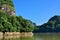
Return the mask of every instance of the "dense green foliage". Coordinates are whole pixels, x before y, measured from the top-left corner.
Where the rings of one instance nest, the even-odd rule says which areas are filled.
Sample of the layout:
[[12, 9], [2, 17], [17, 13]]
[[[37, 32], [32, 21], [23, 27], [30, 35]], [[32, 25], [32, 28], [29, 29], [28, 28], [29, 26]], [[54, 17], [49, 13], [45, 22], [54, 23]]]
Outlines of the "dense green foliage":
[[42, 25], [38, 26], [36, 26], [36, 30], [35, 28], [34, 32], [60, 32], [60, 16], [55, 16], [53, 17], [46, 23]]
[[0, 4], [6, 4], [13, 7], [14, 6], [12, 0], [0, 0]]
[[32, 22], [23, 18], [22, 16], [10, 16], [6, 14], [8, 13], [0, 12], [0, 31], [3, 32], [30, 32], [34, 30], [34, 26]]
[[[16, 15], [13, 16], [8, 14], [14, 14], [12, 12], [16, 13], [12, 10], [14, 10], [14, 6], [12, 0], [0, 0], [0, 9], [1, 9], [0, 12], [0, 31], [3, 32], [30, 32], [34, 30], [34, 24], [29, 20], [25, 19], [21, 16], [14, 16]], [[4, 8], [7, 10], [2, 10], [1, 8]]]
[[[11, 16], [11, 15], [7, 15], [12, 12], [11, 11], [13, 11], [15, 13], [15, 11], [13, 11], [14, 10], [14, 6], [12, 0], [0, 0], [0, 6], [2, 5], [4, 5], [4, 6], [2, 6], [4, 9], [6, 5], [6, 9], [9, 9], [10, 11], [7, 10], [5, 10], [6, 12], [4, 12], [3, 10], [0, 10], [0, 30], [1, 32], [31, 32], [32, 30], [33, 32], [60, 32], [60, 16], [54, 16], [54, 17], [52, 17], [47, 23], [45, 23], [43, 25], [40, 25], [40, 26], [36, 26], [37, 25], [29, 20], [25, 19], [22, 16]], [[1, 8], [1, 7], [0, 7]], [[34, 31], [33, 31], [34, 30]]]

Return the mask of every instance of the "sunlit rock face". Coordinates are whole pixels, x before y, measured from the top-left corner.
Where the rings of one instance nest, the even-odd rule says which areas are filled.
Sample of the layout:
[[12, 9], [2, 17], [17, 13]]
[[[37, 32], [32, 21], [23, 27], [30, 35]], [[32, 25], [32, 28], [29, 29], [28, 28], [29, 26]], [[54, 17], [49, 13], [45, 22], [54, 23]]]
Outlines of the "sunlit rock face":
[[13, 4], [12, 0], [0, 0], [0, 11], [6, 12], [8, 15], [15, 15], [14, 5]]

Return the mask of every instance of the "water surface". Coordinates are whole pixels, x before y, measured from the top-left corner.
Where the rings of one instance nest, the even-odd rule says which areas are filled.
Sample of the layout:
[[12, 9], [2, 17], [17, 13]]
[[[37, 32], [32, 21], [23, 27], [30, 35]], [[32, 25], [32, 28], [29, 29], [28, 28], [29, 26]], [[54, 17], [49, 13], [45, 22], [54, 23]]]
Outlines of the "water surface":
[[13, 38], [15, 37], [11, 38], [6, 37], [8, 38], [4, 38], [0, 39], [1, 40], [60, 40], [60, 33], [35, 33], [33, 37], [25, 37]]
[[35, 39], [36, 40], [60, 40], [60, 33], [38, 33], [37, 34], [36, 33], [34, 37]]

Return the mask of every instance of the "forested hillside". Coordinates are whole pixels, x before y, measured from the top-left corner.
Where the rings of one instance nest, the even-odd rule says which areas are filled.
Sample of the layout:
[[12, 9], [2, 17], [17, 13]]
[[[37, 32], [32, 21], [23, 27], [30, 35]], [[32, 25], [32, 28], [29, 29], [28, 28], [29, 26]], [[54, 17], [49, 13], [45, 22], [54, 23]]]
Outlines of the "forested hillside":
[[6, 14], [8, 13], [0, 12], [0, 32], [32, 32], [34, 29], [34, 24], [30, 21], [26, 19], [25, 19], [21, 16], [10, 16]]
[[35, 32], [60, 32], [60, 16], [56, 15], [54, 16], [51, 18], [50, 18], [48, 22], [43, 24], [44, 25], [36, 26], [36, 27], [34, 31]]
[[[15, 13], [14, 6], [12, 0], [0, 0], [0, 32], [33, 32], [31, 31], [36, 32], [60, 32], [60, 16], [56, 16], [58, 15], [52, 17], [52, 18], [49, 19], [47, 23], [45, 23], [42, 25], [37, 26], [36, 24], [31, 21], [26, 19], [21, 16], [16, 16]], [[12, 15], [12, 16], [11, 17], [11, 15]]]

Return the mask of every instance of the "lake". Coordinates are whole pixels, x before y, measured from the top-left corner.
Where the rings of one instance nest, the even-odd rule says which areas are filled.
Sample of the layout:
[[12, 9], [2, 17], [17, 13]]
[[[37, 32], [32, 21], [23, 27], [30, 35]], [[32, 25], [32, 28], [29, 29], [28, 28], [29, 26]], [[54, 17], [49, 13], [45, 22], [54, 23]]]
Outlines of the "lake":
[[35, 38], [34, 36], [35, 40], [60, 40], [60, 33], [39, 33], [35, 34]]
[[15, 37], [11, 38], [7, 38], [3, 39], [5, 38], [0, 39], [1, 40], [60, 40], [60, 33], [35, 33], [33, 37], [25, 37], [13, 38]]

